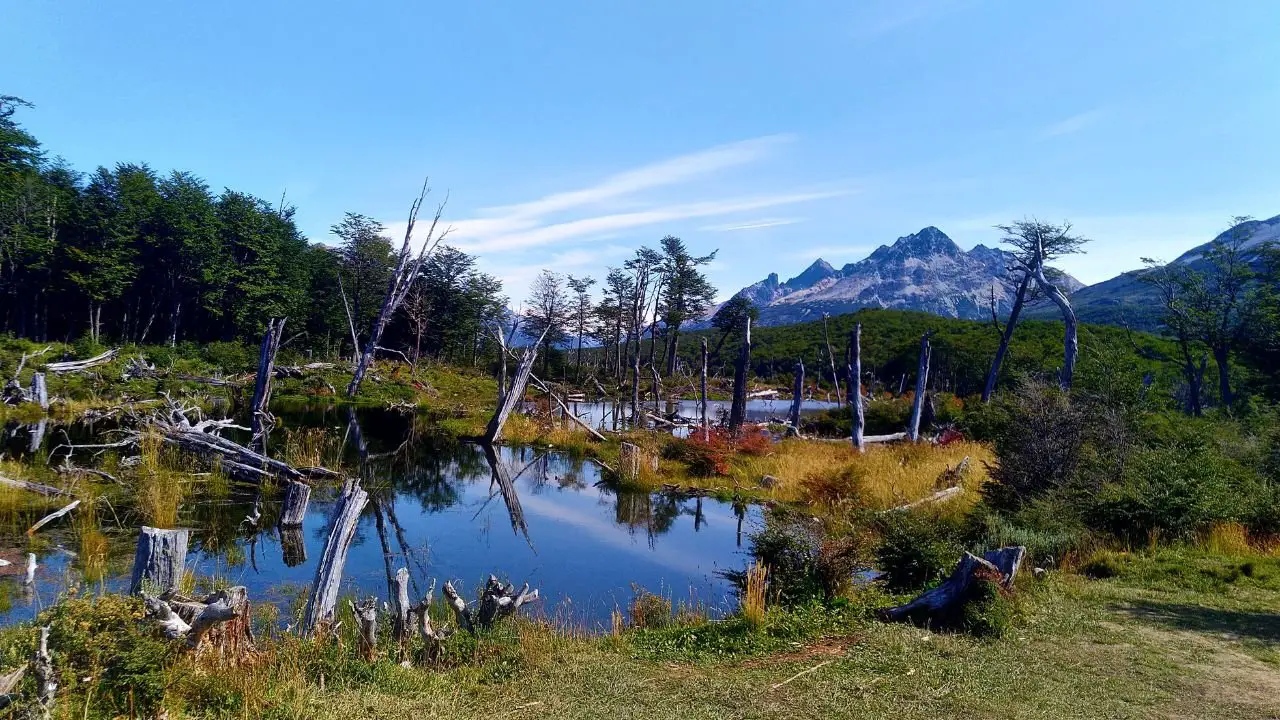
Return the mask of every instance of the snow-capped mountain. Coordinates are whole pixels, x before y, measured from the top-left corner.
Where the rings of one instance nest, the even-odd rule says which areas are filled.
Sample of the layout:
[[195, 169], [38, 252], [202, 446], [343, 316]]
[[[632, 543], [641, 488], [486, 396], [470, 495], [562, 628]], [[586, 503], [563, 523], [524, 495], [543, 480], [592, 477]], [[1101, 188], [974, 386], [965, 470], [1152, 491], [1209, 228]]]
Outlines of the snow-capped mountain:
[[[1000, 249], [979, 245], [966, 252], [940, 230], [931, 226], [879, 248], [864, 259], [837, 269], [820, 258], [794, 278], [781, 283], [776, 272], [737, 293], [750, 299], [760, 308], [760, 324], [781, 325], [817, 318], [823, 313], [840, 314], [867, 307], [919, 310], [949, 317], [976, 319], [989, 317], [993, 291], [998, 313], [1007, 313], [1013, 301], [1014, 288], [1008, 280], [1013, 255]], [[1070, 291], [1080, 287], [1079, 282], [1067, 276], [1064, 281]]]

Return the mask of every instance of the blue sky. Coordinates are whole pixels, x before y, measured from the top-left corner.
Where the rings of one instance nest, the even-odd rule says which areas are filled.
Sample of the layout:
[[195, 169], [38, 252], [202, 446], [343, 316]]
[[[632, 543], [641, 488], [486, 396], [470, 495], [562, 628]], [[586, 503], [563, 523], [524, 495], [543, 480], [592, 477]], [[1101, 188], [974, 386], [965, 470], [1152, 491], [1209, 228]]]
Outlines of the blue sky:
[[504, 278], [516, 305], [540, 267], [600, 277], [638, 246], [675, 233], [699, 251], [721, 250], [710, 274], [724, 296], [772, 271], [792, 277], [819, 255], [839, 266], [926, 225], [937, 225], [965, 247], [997, 239], [991, 225], [1027, 216], [1070, 221], [1095, 243], [1062, 267], [1090, 283], [1140, 265], [1140, 256], [1171, 258], [1221, 231], [1231, 216], [1280, 214], [1280, 2], [1028, 2], [929, 0], [890, 2], [731, 2], [191, 3], [10, 0], [0, 7], [0, 90], [37, 104], [20, 118], [50, 149], [83, 170], [124, 160], [195, 171], [216, 188], [230, 186], [276, 201], [285, 190], [308, 237], [322, 241], [345, 210], [366, 213], [398, 227], [424, 175], [430, 175], [436, 199], [448, 192], [451, 242], [480, 255], [483, 268]]

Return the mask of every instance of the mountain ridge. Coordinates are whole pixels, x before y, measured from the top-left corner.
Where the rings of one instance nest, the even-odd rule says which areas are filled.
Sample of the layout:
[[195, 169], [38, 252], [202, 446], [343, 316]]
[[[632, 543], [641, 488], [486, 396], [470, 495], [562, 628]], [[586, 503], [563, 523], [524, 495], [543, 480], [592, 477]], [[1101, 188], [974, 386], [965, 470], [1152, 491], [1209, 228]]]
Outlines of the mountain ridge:
[[[919, 310], [946, 317], [977, 319], [989, 317], [993, 296], [997, 314], [1007, 314], [1014, 298], [1009, 269], [1013, 264], [1012, 253], [980, 244], [966, 252], [936, 226], [928, 226], [915, 233], [900, 237], [889, 245], [881, 245], [864, 259], [846, 264], [838, 270], [821, 257], [793, 278], [781, 283], [776, 272], [734, 294], [749, 299], [760, 308], [760, 325], [783, 325], [818, 317], [823, 313], [837, 314], [873, 307]], [[1067, 286], [1073, 290], [1082, 284], [1067, 275]]]

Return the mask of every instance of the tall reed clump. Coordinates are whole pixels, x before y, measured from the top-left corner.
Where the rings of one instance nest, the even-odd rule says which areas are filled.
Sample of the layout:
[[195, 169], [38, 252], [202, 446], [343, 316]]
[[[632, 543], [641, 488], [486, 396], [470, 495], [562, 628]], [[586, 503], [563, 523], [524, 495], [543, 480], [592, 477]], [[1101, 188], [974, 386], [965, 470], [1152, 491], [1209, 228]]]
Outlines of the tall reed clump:
[[168, 458], [161, 437], [155, 433], [147, 432], [140, 437], [139, 446], [141, 460], [136, 471], [137, 484], [136, 495], [139, 511], [147, 523], [155, 527], [173, 528], [178, 526], [178, 511], [184, 495], [184, 484], [178, 475], [166, 467]]
[[335, 467], [341, 463], [342, 445], [342, 437], [328, 431], [324, 428], [292, 428], [284, 431], [281, 452], [283, 460], [296, 467]]
[[1239, 556], [1247, 556], [1255, 553], [1255, 549], [1250, 541], [1248, 532], [1243, 524], [1236, 522], [1219, 522], [1211, 526], [1201, 537], [1199, 543], [1204, 550], [1216, 555]]
[[768, 581], [768, 570], [766, 565], [758, 559], [753, 565], [747, 568], [745, 575], [745, 583], [740, 596], [740, 612], [744, 619], [753, 627], [758, 628], [763, 625], [765, 616], [766, 593]]
[[98, 583], [105, 577], [109, 552], [108, 540], [101, 530], [97, 510], [97, 498], [90, 497], [75, 515], [73, 521], [78, 537], [79, 552], [78, 561], [85, 580], [89, 583]]

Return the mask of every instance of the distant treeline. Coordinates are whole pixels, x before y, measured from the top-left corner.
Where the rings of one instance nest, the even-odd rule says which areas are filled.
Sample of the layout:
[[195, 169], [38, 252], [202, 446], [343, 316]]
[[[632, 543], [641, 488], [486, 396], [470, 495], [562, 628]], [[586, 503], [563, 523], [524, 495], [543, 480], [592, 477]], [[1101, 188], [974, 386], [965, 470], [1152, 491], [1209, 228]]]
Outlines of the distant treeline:
[[[752, 330], [752, 372], [758, 379], [787, 386], [792, 380], [796, 360], [804, 361], [808, 383], [831, 389], [831, 364], [826, 351], [828, 335], [842, 387], [847, 384], [846, 357], [850, 333], [856, 322], [863, 322], [861, 350], [864, 383], [877, 382], [875, 390], [897, 392], [903, 385], [909, 390], [916, 374], [921, 335], [932, 330], [931, 388], [967, 396], [980, 393], [1000, 336], [991, 323], [940, 317], [922, 312], [882, 309], [866, 309], [827, 319], [825, 336], [823, 320], [776, 327], [759, 327]], [[1086, 325], [1081, 330], [1081, 373], [1088, 373], [1099, 366], [1099, 358], [1110, 364], [1121, 362], [1140, 374], [1151, 373], [1153, 379], [1176, 380], [1176, 368], [1167, 363], [1176, 348], [1170, 339], [1114, 327]], [[1062, 323], [1046, 321], [1026, 321], [1019, 326], [1002, 371], [1002, 383], [1021, 375], [1051, 378], [1062, 361]], [[695, 374], [700, 365], [700, 339], [708, 338], [710, 374], [729, 378], [742, 343], [742, 333], [711, 329], [691, 333], [680, 349], [681, 362]]]
[[[290, 347], [330, 355], [351, 352], [353, 331], [363, 341], [384, 296], [392, 265], [391, 244], [376, 221], [351, 213], [333, 227], [337, 246], [312, 243], [294, 224], [294, 209], [282, 199], [276, 204], [230, 188], [216, 193], [192, 171], [158, 172], [145, 164], [123, 163], [82, 173], [47, 155], [37, 140], [14, 120], [16, 111], [28, 105], [22, 99], [0, 95], [0, 332], [40, 340], [69, 340], [86, 336], [97, 342], [167, 344], [237, 340], [256, 343], [270, 318], [288, 316], [286, 334]], [[440, 248], [382, 343], [410, 353], [473, 360], [485, 339], [484, 324], [506, 306], [499, 281], [476, 270], [473, 258], [452, 248]]]

